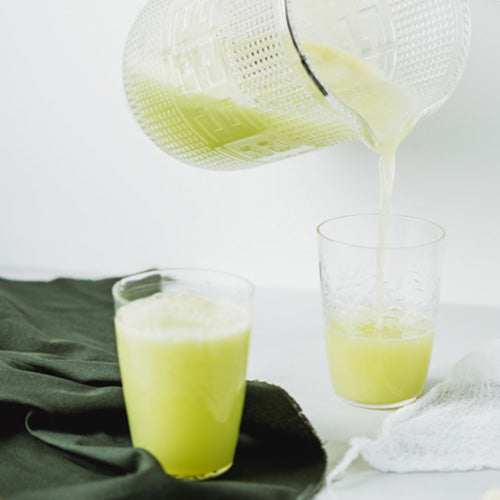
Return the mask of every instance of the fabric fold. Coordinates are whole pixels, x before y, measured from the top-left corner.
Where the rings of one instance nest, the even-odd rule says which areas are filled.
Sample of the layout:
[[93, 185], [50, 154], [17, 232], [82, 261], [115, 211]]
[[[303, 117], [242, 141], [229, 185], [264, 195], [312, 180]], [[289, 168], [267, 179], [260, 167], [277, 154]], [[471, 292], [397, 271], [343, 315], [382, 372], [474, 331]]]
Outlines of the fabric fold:
[[152, 455], [131, 445], [122, 392], [113, 327], [113, 306], [110, 291], [114, 279], [96, 281], [60, 279], [49, 282], [21, 282], [0, 279], [0, 412], [10, 417], [3, 420], [0, 430], [0, 499], [5, 500], [106, 500], [110, 499], [241, 500], [308, 500], [322, 486], [326, 465], [326, 455], [313, 429], [293, 399], [279, 387], [261, 382], [248, 382], [240, 437], [233, 467], [220, 478], [202, 482], [188, 482], [175, 479], [165, 474]]

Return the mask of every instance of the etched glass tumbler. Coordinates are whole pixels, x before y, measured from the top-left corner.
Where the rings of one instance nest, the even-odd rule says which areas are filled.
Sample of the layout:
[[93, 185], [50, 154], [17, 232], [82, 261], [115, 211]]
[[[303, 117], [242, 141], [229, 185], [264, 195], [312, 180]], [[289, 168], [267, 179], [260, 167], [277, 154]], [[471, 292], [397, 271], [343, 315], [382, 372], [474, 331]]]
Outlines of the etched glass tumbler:
[[411, 402], [422, 393], [427, 375], [433, 343], [440, 284], [440, 270], [441, 266], [440, 247], [445, 234], [440, 226], [424, 219], [402, 216], [392, 216], [384, 248], [378, 245], [377, 214], [339, 217], [325, 221], [318, 226], [320, 276], [323, 301], [325, 341], [332, 383], [336, 394], [345, 401], [358, 406], [373, 408], [394, 408]]

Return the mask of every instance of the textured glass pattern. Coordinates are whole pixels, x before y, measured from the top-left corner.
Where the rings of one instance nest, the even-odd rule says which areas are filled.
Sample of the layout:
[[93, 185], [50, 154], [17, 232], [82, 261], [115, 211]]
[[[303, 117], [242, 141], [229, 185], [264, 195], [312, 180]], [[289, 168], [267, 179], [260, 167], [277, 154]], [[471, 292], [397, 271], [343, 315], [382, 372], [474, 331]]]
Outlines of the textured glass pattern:
[[[249, 167], [366, 136], [365, 124], [358, 114], [336, 99], [334, 90], [322, 87], [301, 48], [304, 37], [314, 37], [322, 23], [328, 28], [330, 46], [354, 54], [377, 66], [396, 82], [411, 89], [421, 100], [421, 110], [415, 121], [436, 109], [454, 89], [462, 73], [469, 41], [469, 12], [466, 0], [370, 0], [366, 1], [326, 0], [312, 4], [301, 0], [151, 0], [137, 18], [127, 41], [124, 59], [124, 85], [131, 108], [140, 126], [160, 148], [182, 161], [199, 167], [225, 169]], [[301, 9], [309, 14], [301, 16]]]

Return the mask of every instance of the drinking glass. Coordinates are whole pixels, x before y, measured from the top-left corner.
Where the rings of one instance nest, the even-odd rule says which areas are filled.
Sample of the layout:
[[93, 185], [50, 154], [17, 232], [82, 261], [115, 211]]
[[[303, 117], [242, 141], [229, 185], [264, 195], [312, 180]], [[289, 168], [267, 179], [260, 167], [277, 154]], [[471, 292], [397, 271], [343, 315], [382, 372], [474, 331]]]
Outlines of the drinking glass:
[[369, 408], [394, 408], [413, 402], [422, 392], [427, 375], [433, 343], [440, 284], [441, 243], [445, 234], [443, 228], [432, 222], [420, 218], [404, 216], [392, 216], [383, 247], [379, 242], [377, 214], [359, 214], [328, 219], [318, 226], [319, 244], [319, 262], [324, 318], [324, 332], [329, 366], [333, 387], [337, 395], [348, 403]]
[[114, 285], [112, 291], [115, 304], [115, 326], [118, 355], [126, 408], [133, 445], [147, 450], [154, 456], [169, 475], [185, 479], [203, 479], [223, 474], [232, 464], [238, 437], [246, 385], [246, 367], [250, 332], [253, 286], [243, 278], [221, 272], [191, 269], [161, 269], [137, 274], [123, 278]]

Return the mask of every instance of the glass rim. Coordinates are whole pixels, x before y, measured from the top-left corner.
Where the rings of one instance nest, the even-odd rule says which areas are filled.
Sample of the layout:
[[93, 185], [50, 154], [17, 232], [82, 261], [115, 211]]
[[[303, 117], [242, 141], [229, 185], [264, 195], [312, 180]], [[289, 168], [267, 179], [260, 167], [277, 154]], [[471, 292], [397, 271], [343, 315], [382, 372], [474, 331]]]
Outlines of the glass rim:
[[[121, 296], [121, 292], [127, 283], [133, 280], [138, 280], [156, 275], [162, 275], [168, 273], [203, 273], [207, 275], [223, 277], [232, 279], [242, 285], [247, 289], [245, 293], [245, 298], [252, 298], [255, 290], [255, 285], [247, 279], [235, 273], [208, 268], [186, 267], [162, 267], [160, 268], [150, 269], [145, 271], [141, 271], [124, 276], [116, 281], [111, 288], [112, 295], [115, 300], [119, 299]], [[201, 281], [199, 278], [197, 281]]]
[[373, 249], [384, 248], [384, 250], [402, 250], [425, 247], [434, 245], [440, 242], [446, 236], [446, 232], [443, 226], [428, 219], [415, 216], [400, 214], [395, 214], [391, 215], [391, 220], [394, 218], [409, 220], [419, 222], [433, 227], [439, 231], [439, 236], [431, 239], [423, 243], [407, 245], [391, 246], [379, 247], [379, 245], [365, 245], [350, 243], [341, 239], [333, 238], [328, 236], [322, 232], [322, 227], [330, 222], [344, 219], [366, 217], [373, 217], [378, 218], [379, 214], [377, 213], [361, 213], [357, 214], [348, 214], [334, 217], [324, 220], [316, 227], [316, 231], [320, 238], [341, 245], [348, 247], [375, 250]]

